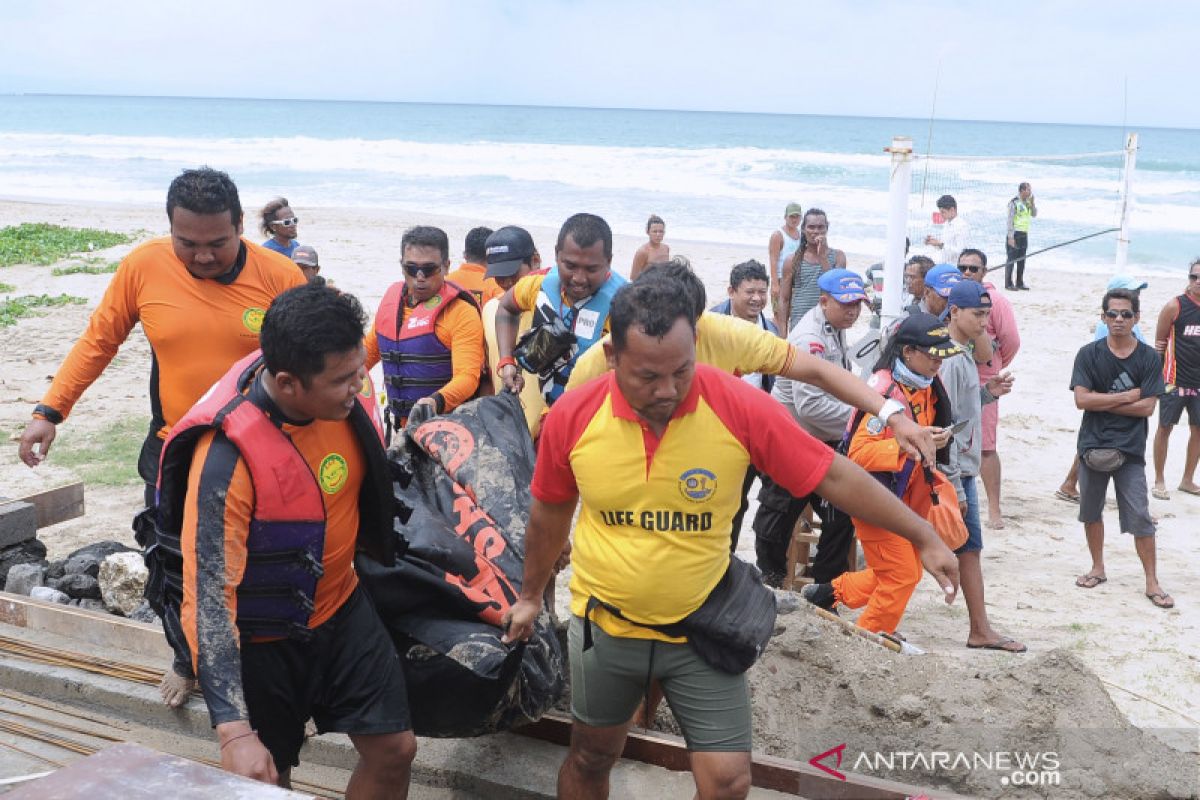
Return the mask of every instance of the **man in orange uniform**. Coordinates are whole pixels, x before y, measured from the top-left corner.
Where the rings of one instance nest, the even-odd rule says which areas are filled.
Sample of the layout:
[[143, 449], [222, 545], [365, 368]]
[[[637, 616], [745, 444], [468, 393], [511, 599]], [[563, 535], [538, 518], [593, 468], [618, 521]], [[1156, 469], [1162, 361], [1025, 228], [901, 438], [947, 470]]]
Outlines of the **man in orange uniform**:
[[[138, 472], [145, 482], [145, 505], [155, 505], [155, 488], [162, 443], [176, 422], [231, 365], [257, 348], [263, 315], [273, 298], [290, 287], [305, 284], [305, 277], [288, 258], [243, 239], [243, 214], [236, 186], [226, 174], [206, 167], [182, 172], [169, 186], [166, 209], [172, 235], [140, 245], [122, 261], [85, 330], [67, 356], [21, 437], [18, 456], [31, 467], [46, 458], [57, 430], [87, 388], [99, 377], [139, 321], [152, 348], [149, 392], [151, 411], [150, 429], [138, 460]], [[147, 597], [163, 619], [165, 633], [176, 652], [174, 675], [167, 674], [162, 687], [165, 702], [176, 707], [184, 702], [191, 688], [189, 661], [178, 626], [176, 590], [167, 587], [168, 598]], [[134, 521], [140, 544], [153, 546], [152, 512]], [[154, 552], [169, 561], [168, 570], [177, 575], [179, 560], [160, 548]]]
[[449, 412], [476, 394], [485, 362], [483, 327], [479, 308], [470, 292], [445, 279], [449, 261], [449, 242], [444, 230], [429, 226], [416, 226], [403, 233], [401, 245], [404, 280], [388, 287], [366, 340], [368, 370], [382, 360], [390, 415], [395, 426], [402, 428], [416, 405], [427, 406], [433, 414]]
[[458, 268], [447, 275], [446, 279], [471, 293], [480, 307], [497, 294], [503, 293], [495, 283], [487, 281], [486, 250], [486, 243], [493, 230], [486, 227], [475, 227], [468, 232], [464, 240], [463, 262]]
[[262, 327], [262, 350], [238, 362], [179, 422], [164, 447], [160, 481], [159, 528], [180, 537], [184, 557], [182, 618], [198, 679], [219, 741], [223, 769], [287, 787], [311, 716], [321, 731], [347, 732], [362, 757], [345, 791], [348, 798], [405, 797], [416, 746], [409, 719], [403, 670], [389, 635], [359, 586], [353, 563], [356, 550], [386, 565], [395, 559], [390, 475], [362, 343], [365, 315], [356, 298], [329, 287], [309, 285], [283, 293], [268, 309]]
[[570, 751], [558, 775], [559, 798], [607, 798], [609, 772], [622, 751], [632, 715], [651, 678], [660, 680], [691, 751], [691, 765], [700, 798], [744, 798], [750, 789], [750, 706], [745, 675], [724, 672], [703, 659], [686, 641], [644, 626], [676, 622], [700, 607], [730, 568], [730, 523], [739, 506], [743, 475], [751, 463], [796, 495], [816, 492], [876, 523], [887, 522], [920, 549], [924, 562], [952, 598], [958, 581], [956, 560], [928, 526], [859, 468], [800, 429], [784, 408], [758, 389], [709, 365], [697, 364], [694, 300], [670, 282], [643, 279], [621, 288], [612, 302], [612, 342], [604, 345], [614, 372], [563, 395], [547, 415], [539, 442], [521, 596], [507, 617], [509, 640], [527, 639], [541, 607], [543, 590], [566, 543], [577, 503], [582, 501], [572, 558], [570, 645], [573, 726]]
[[[855, 624], [872, 632], [894, 634], [922, 574], [921, 557], [907, 538], [896, 534], [894, 527], [860, 519], [855, 500], [843, 507], [850, 510], [868, 567], [862, 571], [844, 573], [831, 582], [804, 586], [803, 596], [818, 606], [831, 607], [835, 601], [854, 609], [867, 606]], [[880, 358], [868, 384], [885, 396], [903, 402], [907, 416], [922, 427], [940, 426], [933, 443], [940, 449], [949, 443], [952, 414], [946, 393], [936, 381], [942, 358], [963, 353], [963, 349], [952, 340], [944, 324], [934, 316], [919, 311], [902, 322]], [[875, 415], [857, 413], [850, 423], [848, 457], [876, 478], [922, 518], [929, 516], [932, 489], [949, 515], [957, 515], [953, 532], [944, 529], [947, 522], [931, 520], [944, 539], [958, 536], [965, 543], [967, 533], [959, 511], [954, 486], [938, 473], [923, 468], [902, 451], [890, 429]]]

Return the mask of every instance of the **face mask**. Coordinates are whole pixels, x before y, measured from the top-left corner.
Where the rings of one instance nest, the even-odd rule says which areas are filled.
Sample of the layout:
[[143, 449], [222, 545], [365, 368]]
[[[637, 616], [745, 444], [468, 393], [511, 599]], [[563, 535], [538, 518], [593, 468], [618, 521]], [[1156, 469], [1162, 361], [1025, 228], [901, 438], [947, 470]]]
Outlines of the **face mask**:
[[893, 377], [899, 382], [912, 389], [922, 389], [927, 388], [932, 384], [933, 378], [924, 376], [917, 373], [908, 368], [901, 358], [897, 357], [893, 370]]

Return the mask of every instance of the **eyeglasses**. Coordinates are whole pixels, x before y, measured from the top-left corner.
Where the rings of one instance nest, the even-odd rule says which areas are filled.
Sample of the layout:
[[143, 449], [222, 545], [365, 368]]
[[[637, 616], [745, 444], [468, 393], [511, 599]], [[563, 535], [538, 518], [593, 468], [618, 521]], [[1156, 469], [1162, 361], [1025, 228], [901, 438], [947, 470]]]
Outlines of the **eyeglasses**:
[[1134, 311], [1126, 309], [1121, 310], [1108, 310], [1104, 312], [1106, 317], [1111, 320], [1115, 320], [1119, 318], [1125, 320], [1131, 320], [1136, 316]]
[[977, 265], [959, 265], [958, 267], [959, 271], [965, 274], [968, 273], [974, 273], [982, 271], [984, 267]]
[[1200, 274], [1193, 274], [1188, 275], [1189, 282], [1200, 281]]
[[410, 277], [418, 277], [429, 278], [438, 272], [441, 268], [441, 264], [431, 263], [420, 264], [408, 262], [402, 262], [403, 271]]
[[274, 220], [271, 224], [286, 227], [295, 227], [298, 223], [298, 217], [287, 218], [278, 220]]

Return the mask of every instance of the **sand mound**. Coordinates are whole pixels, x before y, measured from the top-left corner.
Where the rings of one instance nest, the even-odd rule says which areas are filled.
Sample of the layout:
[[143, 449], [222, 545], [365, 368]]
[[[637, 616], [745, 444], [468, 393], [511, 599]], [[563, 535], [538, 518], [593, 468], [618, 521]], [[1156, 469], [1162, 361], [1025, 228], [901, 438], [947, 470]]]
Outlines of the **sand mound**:
[[1074, 655], [1059, 648], [1039, 655], [1017, 657], [995, 654], [995, 665], [981, 668], [942, 655], [900, 656], [846, 632], [804, 608], [778, 618], [782, 630], [749, 675], [753, 697], [755, 749], [774, 755], [804, 761], [845, 743], [841, 770], [984, 797], [1037, 797], [1176, 798], [1197, 796], [1197, 766], [1193, 755], [1179, 752], [1131, 724], [1113, 703], [1097, 677]]

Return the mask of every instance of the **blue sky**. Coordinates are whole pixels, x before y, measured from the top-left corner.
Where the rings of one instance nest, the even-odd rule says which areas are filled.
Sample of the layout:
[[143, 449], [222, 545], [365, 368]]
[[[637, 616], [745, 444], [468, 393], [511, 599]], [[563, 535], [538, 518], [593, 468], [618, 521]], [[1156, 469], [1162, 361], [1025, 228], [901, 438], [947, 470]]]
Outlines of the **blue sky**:
[[283, 0], [253, 3], [218, 0], [188, 4], [89, 0], [0, 0], [4, 45], [0, 50], [0, 92], [179, 95], [555, 105], [928, 117], [941, 64], [936, 114], [943, 118], [1122, 124], [1123, 86], [1127, 78], [1129, 124], [1200, 128], [1193, 39], [1200, 28], [1200, 4], [1177, 0], [1148, 5], [1050, 0], [1031, 2], [831, 0], [821, 3], [589, 0], [398, 2]]

